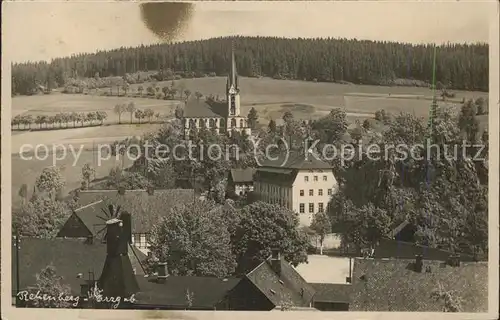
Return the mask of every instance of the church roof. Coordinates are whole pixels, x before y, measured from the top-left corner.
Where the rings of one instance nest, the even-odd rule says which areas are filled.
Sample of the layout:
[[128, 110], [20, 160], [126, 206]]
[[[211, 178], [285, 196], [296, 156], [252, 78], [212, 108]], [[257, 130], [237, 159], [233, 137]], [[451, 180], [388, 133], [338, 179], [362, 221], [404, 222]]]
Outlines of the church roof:
[[218, 101], [208, 102], [208, 101], [195, 98], [190, 98], [186, 103], [184, 110], [184, 117], [189, 118], [221, 118], [225, 117], [227, 113], [226, 106], [225, 102], [216, 102]]

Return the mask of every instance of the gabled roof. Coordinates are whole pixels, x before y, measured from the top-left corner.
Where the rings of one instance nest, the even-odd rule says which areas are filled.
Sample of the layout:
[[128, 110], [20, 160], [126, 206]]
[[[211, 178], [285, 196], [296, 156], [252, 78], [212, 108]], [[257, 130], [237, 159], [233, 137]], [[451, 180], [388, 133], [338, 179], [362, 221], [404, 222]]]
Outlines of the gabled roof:
[[272, 268], [270, 259], [267, 259], [246, 275], [247, 278], [276, 306], [281, 306], [285, 304], [291, 304], [296, 307], [308, 307], [312, 299], [315, 292], [312, 286], [306, 282], [290, 264], [281, 258], [280, 262], [281, 270], [280, 276]]
[[[127, 190], [122, 196], [115, 190], [88, 190], [80, 192], [79, 197], [78, 204], [87, 207], [80, 210], [75, 210], [77, 214], [90, 231], [95, 232], [94, 224], [103, 224], [102, 220], [96, 215], [103, 216], [102, 207], [106, 209], [109, 204], [120, 205], [122, 210], [129, 212], [132, 218], [132, 233], [148, 233], [159, 218], [166, 215], [172, 207], [176, 205], [189, 203], [193, 201], [194, 194], [194, 190], [190, 189], [167, 189], [165, 190], [156, 190], [150, 195], [146, 190]], [[93, 203], [95, 203], [91, 206], [86, 206]]]
[[[444, 307], [444, 301], [432, 298], [432, 292], [442, 286], [444, 290], [451, 291], [452, 297], [461, 299], [462, 312], [488, 312], [488, 264], [481, 262], [464, 262], [458, 267], [447, 266], [438, 261], [423, 260], [424, 270], [421, 274], [414, 271], [409, 267], [414, 260], [374, 259], [354, 259], [352, 297], [349, 309], [355, 311], [419, 311], [442, 312]], [[424, 272], [428, 265], [431, 269], [430, 273]]]
[[188, 99], [184, 108], [184, 118], [225, 118], [227, 115], [227, 107], [226, 103], [218, 101], [211, 101], [209, 102], [204, 99], [199, 99], [191, 97], [193, 98]]
[[326, 162], [322, 160], [317, 158], [312, 154], [308, 154], [306, 156], [305, 152], [292, 152], [288, 154], [285, 153], [271, 159], [264, 159], [261, 163], [261, 167], [273, 167], [295, 169], [307, 169], [312, 170], [316, 169], [327, 170], [332, 170], [333, 166]]
[[[73, 239], [59, 238], [51, 239], [29, 238], [21, 238], [20, 242], [19, 257], [19, 283], [20, 291], [36, 284], [36, 274], [49, 265], [53, 265], [56, 269], [57, 275], [62, 277], [62, 282], [70, 286], [73, 294], [80, 294], [80, 284], [89, 277], [89, 271], [93, 271], [95, 280], [100, 277], [104, 264], [106, 256], [106, 245], [99, 243], [87, 244], [80, 239]], [[129, 257], [136, 274], [144, 274], [140, 263], [147, 258], [144, 254], [134, 247], [130, 245], [129, 250]], [[12, 289], [14, 294], [16, 289], [17, 273], [16, 271], [17, 263], [16, 255], [17, 251], [14, 246], [12, 249]], [[78, 273], [82, 273], [83, 278], [77, 278]]]
[[247, 168], [243, 169], [231, 169], [231, 177], [234, 183], [242, 183], [251, 182], [253, 181], [253, 177], [256, 170], [253, 168]]
[[344, 303], [350, 303], [350, 296], [352, 292], [352, 284], [316, 283], [310, 283], [314, 289], [315, 289], [316, 293], [313, 298], [314, 302], [321, 302]]
[[136, 294], [137, 304], [145, 305], [168, 306], [174, 308], [184, 309], [188, 307], [188, 303], [186, 295], [188, 289], [192, 296], [192, 303], [191, 308], [196, 309], [211, 309], [215, 307], [217, 303], [221, 301], [227, 293], [237, 285], [241, 279], [239, 278], [232, 278], [222, 279], [214, 277], [180, 276], [168, 276], [163, 284], [157, 283], [155, 278], [147, 278], [138, 276], [137, 279], [140, 288], [140, 292]]

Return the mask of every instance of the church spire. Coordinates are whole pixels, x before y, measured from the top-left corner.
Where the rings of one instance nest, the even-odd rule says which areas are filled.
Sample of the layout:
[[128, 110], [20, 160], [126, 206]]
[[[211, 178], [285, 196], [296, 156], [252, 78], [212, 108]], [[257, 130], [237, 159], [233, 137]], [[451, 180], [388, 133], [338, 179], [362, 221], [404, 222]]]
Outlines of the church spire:
[[234, 86], [235, 89], [239, 88], [238, 87], [237, 78], [237, 74], [235, 58], [234, 49], [234, 41], [232, 41], [231, 44], [231, 68], [229, 77], [230, 83], [229, 82], [229, 87]]

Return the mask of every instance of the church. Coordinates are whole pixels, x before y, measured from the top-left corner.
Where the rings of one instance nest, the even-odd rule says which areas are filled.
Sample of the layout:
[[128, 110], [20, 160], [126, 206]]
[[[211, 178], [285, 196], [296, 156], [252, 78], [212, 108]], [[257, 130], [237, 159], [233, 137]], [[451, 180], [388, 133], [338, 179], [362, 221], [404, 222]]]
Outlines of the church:
[[189, 137], [193, 130], [198, 130], [203, 127], [211, 130], [215, 130], [221, 134], [230, 133], [234, 130], [238, 132], [246, 132], [247, 135], [251, 135], [251, 128], [248, 126], [247, 117], [241, 115], [240, 100], [240, 89], [238, 83], [238, 77], [236, 69], [235, 54], [234, 56], [234, 48], [231, 53], [231, 66], [226, 85], [226, 97], [225, 101], [216, 101], [212, 99], [199, 99], [193, 96], [185, 102], [183, 122], [185, 136]]

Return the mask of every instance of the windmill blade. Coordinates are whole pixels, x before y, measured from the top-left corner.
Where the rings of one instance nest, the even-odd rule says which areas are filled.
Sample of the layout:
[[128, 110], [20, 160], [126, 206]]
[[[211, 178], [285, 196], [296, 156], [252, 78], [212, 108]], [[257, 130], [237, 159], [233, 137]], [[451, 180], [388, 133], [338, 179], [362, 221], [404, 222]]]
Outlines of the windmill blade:
[[116, 215], [114, 216], [118, 217], [118, 216], [119, 211], [120, 213], [121, 207], [119, 204], [116, 209]]
[[100, 216], [95, 216], [98, 218], [104, 221], [105, 221], [109, 220], [105, 218]]
[[108, 219], [111, 218], [109, 213], [103, 208], [101, 208], [101, 211], [105, 214]]

